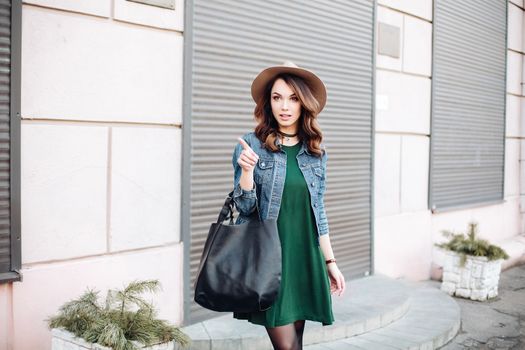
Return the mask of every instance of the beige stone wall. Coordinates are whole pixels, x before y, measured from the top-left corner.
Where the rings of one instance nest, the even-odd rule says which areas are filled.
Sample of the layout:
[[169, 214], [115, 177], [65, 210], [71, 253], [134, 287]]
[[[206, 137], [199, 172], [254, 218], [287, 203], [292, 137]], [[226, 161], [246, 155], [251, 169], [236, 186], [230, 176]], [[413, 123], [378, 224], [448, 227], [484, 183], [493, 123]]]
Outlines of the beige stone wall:
[[505, 200], [502, 204], [475, 207], [463, 210], [432, 214], [428, 208], [429, 149], [431, 108], [430, 104], [432, 49], [432, 1], [378, 0], [377, 22], [396, 26], [400, 31], [400, 54], [398, 58], [379, 54], [376, 46], [376, 101], [374, 209], [374, 260], [376, 272], [383, 273], [393, 277], [404, 277], [415, 280], [427, 279], [437, 274], [443, 257], [434, 247], [433, 243], [443, 241], [442, 229], [465, 231], [470, 220], [478, 220], [481, 237], [502, 245], [514, 254], [522, 254], [525, 246], [516, 241], [524, 231], [520, 206], [523, 172], [520, 168], [521, 141], [524, 132], [522, 125], [524, 105], [523, 90], [523, 1], [512, 1], [509, 5], [507, 96], [505, 175]]
[[180, 229], [180, 205], [183, 37], [184, 1], [177, 0], [175, 11], [122, 0], [28, 0], [23, 2], [22, 39], [22, 123], [21, 127], [22, 175], [22, 267], [23, 281], [0, 286], [0, 349], [51, 349], [51, 335], [43, 320], [57, 311], [61, 304], [79, 295], [88, 287], [100, 290], [103, 297], [107, 288], [120, 288], [133, 279], [158, 278], [163, 286], [162, 292], [149, 298], [158, 306], [159, 316], [179, 325], [183, 318], [182, 273], [183, 250]]
[[400, 37], [399, 44], [399, 58], [379, 54], [376, 41], [376, 97], [375, 130], [375, 165], [374, 200], [375, 204], [374, 259], [376, 272], [394, 277], [405, 276], [412, 279], [426, 279], [430, 268], [431, 242], [430, 234], [431, 216], [427, 209], [428, 193], [428, 177], [430, 118], [432, 46], [432, 0], [416, 1], [378, 0], [376, 30], [379, 23], [385, 23], [399, 28]]
[[507, 65], [508, 69], [507, 74], [507, 146], [514, 152], [510, 155], [512, 164], [510, 168], [512, 175], [512, 181], [509, 185], [508, 193], [520, 198], [521, 232], [525, 232], [525, 223], [524, 219], [525, 209], [525, 167], [524, 163], [525, 153], [524, 149], [525, 145], [525, 72], [524, 68], [525, 56], [525, 13], [523, 0], [510, 0], [508, 6], [508, 36]]

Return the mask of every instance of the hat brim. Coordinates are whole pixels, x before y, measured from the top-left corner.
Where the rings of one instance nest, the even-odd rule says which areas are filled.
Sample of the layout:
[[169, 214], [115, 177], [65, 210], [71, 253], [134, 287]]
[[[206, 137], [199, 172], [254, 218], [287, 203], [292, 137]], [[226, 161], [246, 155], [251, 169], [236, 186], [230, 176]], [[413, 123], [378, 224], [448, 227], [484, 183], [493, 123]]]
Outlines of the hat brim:
[[273, 66], [262, 70], [253, 81], [251, 87], [251, 94], [254, 101], [258, 103], [261, 97], [264, 93], [264, 90], [268, 83], [279, 74], [284, 73], [288, 73], [296, 75], [304, 79], [304, 80], [309, 87], [312, 93], [319, 103], [319, 112], [323, 109], [326, 103], [326, 98], [327, 94], [325, 85], [321, 79], [314, 73], [306, 69], [298, 67], [280, 66]]

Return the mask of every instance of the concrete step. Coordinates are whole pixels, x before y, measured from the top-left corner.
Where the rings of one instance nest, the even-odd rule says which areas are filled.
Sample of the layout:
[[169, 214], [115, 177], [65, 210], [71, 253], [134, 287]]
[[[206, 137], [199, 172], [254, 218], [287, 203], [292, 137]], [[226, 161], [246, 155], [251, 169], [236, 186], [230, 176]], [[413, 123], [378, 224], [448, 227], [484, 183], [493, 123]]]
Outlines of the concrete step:
[[438, 349], [454, 338], [460, 327], [460, 308], [454, 299], [445, 293], [439, 290], [439, 284], [433, 287], [417, 287], [412, 283], [413, 289], [410, 294], [410, 306], [408, 312], [400, 319], [385, 327], [351, 337], [334, 341], [305, 346], [304, 350], [361, 350], [365, 349], [376, 350], [396, 350], [400, 349], [415, 350], [423, 350]]
[[[407, 313], [410, 303], [410, 287], [401, 281], [377, 274], [346, 282], [347, 289], [342, 297], [332, 296], [335, 324], [324, 327], [318, 322], [307, 321], [303, 339], [303, 345], [330, 342], [373, 331], [386, 326], [401, 318]], [[183, 331], [191, 337], [193, 342], [191, 349], [204, 350], [237, 350], [246, 349], [255, 350], [262, 349], [267, 350], [273, 348], [264, 327], [259, 325], [253, 325], [247, 321], [234, 319], [231, 313], [182, 328]]]

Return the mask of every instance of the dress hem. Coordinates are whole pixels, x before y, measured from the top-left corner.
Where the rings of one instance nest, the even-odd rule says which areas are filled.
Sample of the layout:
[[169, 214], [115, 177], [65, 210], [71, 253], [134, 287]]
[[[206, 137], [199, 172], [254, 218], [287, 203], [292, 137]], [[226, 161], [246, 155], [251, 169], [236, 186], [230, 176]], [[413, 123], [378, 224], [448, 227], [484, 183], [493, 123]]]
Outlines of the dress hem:
[[253, 324], [258, 325], [264, 326], [270, 328], [286, 325], [294, 322], [298, 320], [307, 320], [315, 322], [319, 322], [322, 323], [322, 326], [326, 326], [331, 325], [335, 322], [335, 319], [330, 322], [326, 322], [318, 318], [309, 316], [303, 316], [305, 315], [301, 316], [298, 316], [286, 319], [285, 320], [285, 321], [276, 322], [275, 325], [271, 326], [266, 324], [254, 322], [254, 321], [247, 318], [235, 317], [234, 318], [241, 320], [245, 320]]

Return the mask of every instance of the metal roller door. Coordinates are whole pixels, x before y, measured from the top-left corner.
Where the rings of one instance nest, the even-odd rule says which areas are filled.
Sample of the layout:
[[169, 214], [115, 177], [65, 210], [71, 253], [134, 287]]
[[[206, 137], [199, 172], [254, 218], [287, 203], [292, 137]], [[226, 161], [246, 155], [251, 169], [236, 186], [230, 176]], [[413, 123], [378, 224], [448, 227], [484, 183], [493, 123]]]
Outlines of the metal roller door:
[[482, 204], [488, 204], [503, 200], [505, 129], [507, 0], [484, 1], [466, 0], [467, 1], [435, 0], [434, 6], [432, 112], [431, 135], [429, 206], [433, 211], [448, 210]]
[[0, 282], [6, 282], [15, 281], [20, 279], [18, 272], [21, 263], [20, 228], [20, 115], [20, 90], [19, 86], [20, 82], [20, 48], [21, 2], [14, 2], [12, 5], [10, 0], [0, 0], [0, 147]]
[[325, 0], [305, 3], [297, 1], [214, 1], [194, 0], [187, 10], [186, 40], [192, 40], [186, 43], [185, 110], [183, 130], [185, 153], [183, 182], [187, 185], [183, 193], [183, 230], [186, 244], [191, 239], [191, 244], [186, 247], [185, 288], [185, 324], [193, 323], [218, 314], [209, 312], [193, 302], [193, 283], [210, 222], [216, 220], [221, 205], [233, 185], [232, 153], [238, 137], [254, 129], [253, 111], [254, 103], [250, 96], [250, 83], [262, 68], [289, 60], [299, 65], [313, 70], [325, 81], [328, 91], [327, 105], [319, 117], [329, 157], [327, 179], [326, 206], [332, 244], [340, 268], [348, 279], [371, 273], [371, 199], [373, 60], [374, 1], [331, 1]]

